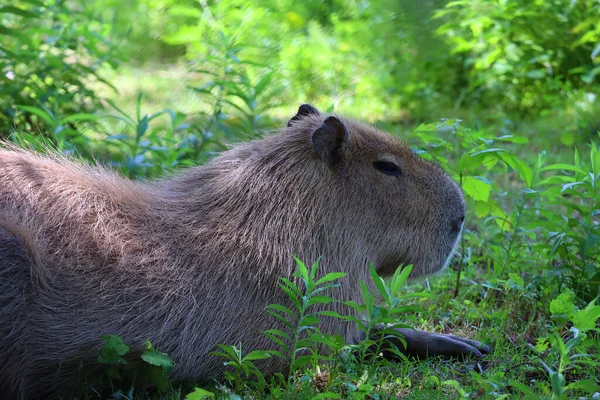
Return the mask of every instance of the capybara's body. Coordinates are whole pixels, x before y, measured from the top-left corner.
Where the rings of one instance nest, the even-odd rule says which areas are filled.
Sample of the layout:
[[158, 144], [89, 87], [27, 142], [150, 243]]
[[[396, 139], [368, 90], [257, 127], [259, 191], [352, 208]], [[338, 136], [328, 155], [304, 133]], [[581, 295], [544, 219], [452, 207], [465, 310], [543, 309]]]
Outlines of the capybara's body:
[[[134, 348], [149, 339], [158, 350], [168, 353], [175, 362], [172, 379], [220, 377], [224, 361], [209, 354], [217, 343], [234, 344], [242, 341], [244, 352], [273, 345], [261, 332], [277, 324], [263, 309], [270, 303], [288, 303], [277, 284], [279, 276], [290, 277], [295, 268], [292, 254], [309, 263], [321, 257], [320, 273], [343, 271], [349, 273], [333, 296], [343, 300], [360, 300], [359, 281], [369, 281], [369, 262], [383, 275], [389, 275], [400, 265], [414, 264], [413, 274], [420, 275], [437, 271], [446, 264], [458, 240], [465, 212], [460, 188], [440, 169], [414, 155], [405, 145], [369, 126], [322, 115], [305, 105], [286, 130], [236, 147], [203, 166], [191, 168], [164, 180], [147, 183], [133, 182], [105, 169], [9, 147], [0, 150], [0, 390], [0, 395], [26, 398], [81, 389], [82, 378], [92, 383], [102, 334], [117, 334]], [[332, 318], [320, 327], [328, 333], [340, 333], [351, 341], [357, 328]], [[282, 367], [272, 358], [267, 365], [273, 371]]]

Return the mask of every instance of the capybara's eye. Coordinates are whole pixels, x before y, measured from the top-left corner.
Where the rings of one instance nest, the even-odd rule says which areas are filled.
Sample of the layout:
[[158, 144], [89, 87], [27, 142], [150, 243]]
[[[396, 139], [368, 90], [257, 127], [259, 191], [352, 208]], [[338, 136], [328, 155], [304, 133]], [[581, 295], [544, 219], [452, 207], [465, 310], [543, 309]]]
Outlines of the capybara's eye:
[[388, 161], [377, 161], [373, 163], [374, 167], [385, 174], [393, 176], [399, 176], [403, 173], [402, 172], [399, 166], [392, 162]]

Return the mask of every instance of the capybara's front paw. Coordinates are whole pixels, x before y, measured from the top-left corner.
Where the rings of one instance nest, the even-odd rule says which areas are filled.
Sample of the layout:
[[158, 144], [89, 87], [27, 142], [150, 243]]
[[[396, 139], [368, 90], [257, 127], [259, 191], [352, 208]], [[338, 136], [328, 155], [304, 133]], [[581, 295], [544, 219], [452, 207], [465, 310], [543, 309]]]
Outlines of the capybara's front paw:
[[[462, 358], [470, 356], [481, 357], [492, 352], [491, 347], [474, 340], [468, 339], [454, 335], [433, 333], [418, 330], [408, 329], [398, 329], [399, 334], [401, 335], [406, 343], [406, 347], [403, 352], [407, 355], [421, 358], [433, 356], [438, 356]], [[395, 347], [402, 349], [399, 345]]]

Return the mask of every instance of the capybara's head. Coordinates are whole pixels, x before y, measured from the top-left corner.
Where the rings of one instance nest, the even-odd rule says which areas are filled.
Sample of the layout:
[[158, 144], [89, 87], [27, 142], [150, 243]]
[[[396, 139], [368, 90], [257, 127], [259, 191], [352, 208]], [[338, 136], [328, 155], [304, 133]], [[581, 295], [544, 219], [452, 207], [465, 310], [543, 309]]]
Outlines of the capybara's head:
[[311, 205], [331, 209], [330, 215], [336, 220], [323, 222], [333, 226], [328, 235], [338, 236], [342, 253], [344, 244], [355, 241], [346, 251], [366, 252], [367, 261], [373, 264], [381, 276], [391, 275], [399, 266], [413, 264], [412, 276], [419, 276], [436, 272], [447, 266], [458, 244], [465, 216], [465, 204], [461, 190], [443, 169], [417, 156], [404, 144], [392, 136], [367, 125], [334, 116], [323, 115], [311, 105], [302, 105], [295, 116], [288, 123], [287, 134], [300, 136], [307, 145], [304, 149], [312, 155], [305, 157], [311, 163], [305, 167], [304, 175], [317, 177], [326, 184], [315, 184], [315, 188], [325, 200], [319, 205]]

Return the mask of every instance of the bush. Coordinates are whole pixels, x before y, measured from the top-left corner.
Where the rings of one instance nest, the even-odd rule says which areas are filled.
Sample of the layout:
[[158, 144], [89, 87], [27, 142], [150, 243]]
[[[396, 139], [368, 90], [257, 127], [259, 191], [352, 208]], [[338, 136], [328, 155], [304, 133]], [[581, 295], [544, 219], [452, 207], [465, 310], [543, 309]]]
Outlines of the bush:
[[497, 106], [524, 114], [538, 115], [541, 110], [564, 107], [566, 103], [573, 100], [578, 90], [593, 92], [592, 86], [600, 69], [600, 34], [596, 23], [600, 17], [600, 8], [595, 0], [572, 1], [568, 0], [540, 1], [519, 0], [497, 1], [476, 0], [472, 1], [451, 1], [434, 16], [445, 21], [438, 31], [450, 47], [450, 54], [461, 59], [462, 79], [466, 82], [461, 100], [467, 105], [478, 104], [493, 107]]
[[94, 80], [110, 85], [98, 75], [98, 69], [104, 62], [116, 67], [119, 59], [113, 46], [105, 39], [110, 27], [97, 22], [76, 5], [60, 0], [22, 0], [0, 8], [0, 137], [8, 135], [15, 127], [22, 131], [39, 132], [50, 137], [59, 134], [65, 135], [65, 128], [76, 129], [77, 117], [60, 124], [66, 117], [87, 112], [98, 107], [98, 99], [91, 87]]

